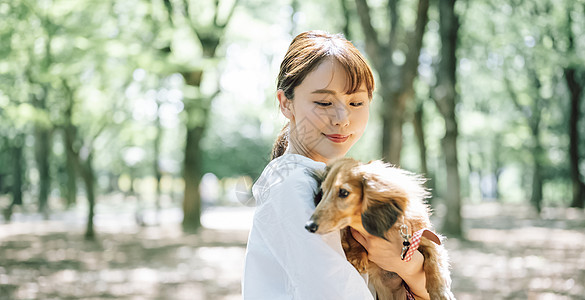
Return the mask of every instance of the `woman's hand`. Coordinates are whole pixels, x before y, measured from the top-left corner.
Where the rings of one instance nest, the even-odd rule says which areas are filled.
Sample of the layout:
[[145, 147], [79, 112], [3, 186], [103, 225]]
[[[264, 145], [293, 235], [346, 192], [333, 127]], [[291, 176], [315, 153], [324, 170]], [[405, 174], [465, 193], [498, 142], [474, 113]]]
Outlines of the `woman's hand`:
[[402, 239], [398, 234], [389, 237], [389, 242], [383, 239], [369, 234], [363, 235], [351, 227], [352, 236], [368, 251], [368, 259], [383, 269], [389, 271], [397, 273], [405, 282], [416, 296], [425, 299], [430, 299], [425, 287], [425, 274], [423, 268], [424, 257], [419, 251], [415, 251], [410, 262], [403, 261], [400, 257], [402, 249]]
[[407, 262], [403, 261], [400, 257], [402, 250], [402, 239], [399, 235], [391, 236], [389, 242], [379, 237], [365, 233], [365, 236], [360, 233], [355, 229], [351, 228], [352, 235], [360, 244], [364, 246], [368, 253], [368, 259], [373, 262], [383, 269], [388, 271], [395, 272], [403, 278], [417, 272], [421, 269], [424, 258], [420, 252], [416, 251], [411, 261]]

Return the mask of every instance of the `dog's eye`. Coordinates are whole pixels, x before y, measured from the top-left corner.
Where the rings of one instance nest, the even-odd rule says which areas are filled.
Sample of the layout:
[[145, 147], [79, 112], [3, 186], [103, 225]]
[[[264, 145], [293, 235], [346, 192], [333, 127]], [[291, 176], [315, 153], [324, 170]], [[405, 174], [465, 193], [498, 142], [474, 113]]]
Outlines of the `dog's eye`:
[[348, 191], [344, 189], [340, 189], [339, 192], [339, 197], [342, 198], [346, 198], [349, 194], [349, 192]]

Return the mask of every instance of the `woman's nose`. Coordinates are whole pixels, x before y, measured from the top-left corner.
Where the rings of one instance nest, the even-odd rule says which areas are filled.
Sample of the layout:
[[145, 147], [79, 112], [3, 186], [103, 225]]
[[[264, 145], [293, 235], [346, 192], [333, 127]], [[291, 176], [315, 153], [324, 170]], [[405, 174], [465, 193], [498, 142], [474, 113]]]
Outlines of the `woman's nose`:
[[342, 106], [338, 106], [334, 108], [334, 114], [332, 115], [332, 119], [331, 121], [333, 126], [339, 126], [344, 127], [349, 125], [350, 121], [349, 116], [350, 118], [350, 113], [348, 109]]

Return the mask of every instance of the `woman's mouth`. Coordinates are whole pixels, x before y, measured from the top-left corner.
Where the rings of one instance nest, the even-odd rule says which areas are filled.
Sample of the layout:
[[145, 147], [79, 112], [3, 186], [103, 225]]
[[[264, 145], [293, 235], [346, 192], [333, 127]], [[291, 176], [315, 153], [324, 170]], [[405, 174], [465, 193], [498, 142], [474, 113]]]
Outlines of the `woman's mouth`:
[[344, 135], [334, 134], [330, 135], [324, 134], [328, 139], [336, 143], [342, 143], [346, 141], [349, 137], [351, 135]]

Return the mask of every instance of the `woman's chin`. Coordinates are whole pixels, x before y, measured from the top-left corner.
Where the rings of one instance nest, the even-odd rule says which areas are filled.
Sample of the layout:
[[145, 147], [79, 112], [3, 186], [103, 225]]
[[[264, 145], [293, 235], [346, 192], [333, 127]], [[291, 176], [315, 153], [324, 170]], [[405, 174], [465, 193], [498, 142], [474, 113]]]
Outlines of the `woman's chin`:
[[327, 152], [326, 155], [322, 155], [325, 157], [330, 161], [340, 158], [344, 157], [350, 149], [343, 149], [332, 149]]

